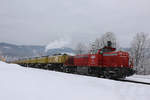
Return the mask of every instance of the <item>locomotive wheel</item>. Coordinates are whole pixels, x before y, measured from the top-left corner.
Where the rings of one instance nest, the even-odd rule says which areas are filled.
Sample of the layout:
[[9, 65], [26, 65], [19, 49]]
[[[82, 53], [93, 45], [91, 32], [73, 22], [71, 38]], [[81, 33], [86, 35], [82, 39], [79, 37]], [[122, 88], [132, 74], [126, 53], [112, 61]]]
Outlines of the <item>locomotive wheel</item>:
[[124, 80], [126, 77], [127, 76], [122, 76], [120, 79]]
[[111, 74], [107, 71], [104, 71], [104, 77], [108, 79], [111, 79], [112, 78]]

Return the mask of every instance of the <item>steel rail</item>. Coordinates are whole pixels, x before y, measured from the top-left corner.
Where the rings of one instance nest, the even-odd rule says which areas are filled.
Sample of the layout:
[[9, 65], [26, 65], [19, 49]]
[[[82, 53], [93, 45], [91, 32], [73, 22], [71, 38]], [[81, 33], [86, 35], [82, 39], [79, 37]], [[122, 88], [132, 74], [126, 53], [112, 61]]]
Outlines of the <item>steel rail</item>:
[[146, 82], [137, 81], [133, 80], [129, 80], [119, 79], [115, 79], [115, 81], [119, 81], [123, 82], [134, 83], [147, 85], [150, 85], [150, 83]]

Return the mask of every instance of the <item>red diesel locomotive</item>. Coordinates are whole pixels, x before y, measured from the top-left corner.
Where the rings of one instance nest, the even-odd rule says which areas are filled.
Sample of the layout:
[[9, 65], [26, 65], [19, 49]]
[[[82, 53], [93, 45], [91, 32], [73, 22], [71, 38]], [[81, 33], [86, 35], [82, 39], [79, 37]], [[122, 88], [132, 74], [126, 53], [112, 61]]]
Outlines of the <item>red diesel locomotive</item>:
[[127, 76], [133, 75], [135, 71], [133, 69], [133, 65], [132, 61], [129, 60], [129, 56], [128, 52], [118, 51], [117, 52], [115, 48], [112, 48], [111, 44], [113, 44], [109, 41], [108, 40], [108, 45], [101, 49], [93, 51], [89, 54], [78, 55], [74, 56], [70, 56], [68, 60], [66, 61], [65, 65], [67, 69], [68, 72], [76, 72], [82, 74], [86, 74], [95, 75], [100, 77], [111, 78], [125, 78]]

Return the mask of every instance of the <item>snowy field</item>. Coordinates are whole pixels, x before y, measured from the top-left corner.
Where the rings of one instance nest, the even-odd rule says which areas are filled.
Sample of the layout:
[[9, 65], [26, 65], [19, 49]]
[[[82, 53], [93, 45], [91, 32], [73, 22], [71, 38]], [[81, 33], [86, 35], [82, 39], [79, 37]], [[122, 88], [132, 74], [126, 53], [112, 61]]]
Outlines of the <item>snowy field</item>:
[[125, 78], [129, 80], [133, 80], [137, 81], [150, 83], [150, 75], [134, 75], [131, 77]]
[[[111, 80], [103, 79], [92, 77], [76, 75], [57, 72], [37, 69], [27, 68], [21, 67], [18, 65], [12, 64], [8, 64], [1, 62], [0, 63], [0, 100], [150, 100], [150, 86], [132, 83], [126, 83]], [[137, 79], [134, 77], [140, 77], [138, 76], [128, 77], [131, 79]], [[147, 76], [146, 78], [150, 78], [150, 76]], [[144, 80], [145, 76], [140, 76], [143, 77]]]

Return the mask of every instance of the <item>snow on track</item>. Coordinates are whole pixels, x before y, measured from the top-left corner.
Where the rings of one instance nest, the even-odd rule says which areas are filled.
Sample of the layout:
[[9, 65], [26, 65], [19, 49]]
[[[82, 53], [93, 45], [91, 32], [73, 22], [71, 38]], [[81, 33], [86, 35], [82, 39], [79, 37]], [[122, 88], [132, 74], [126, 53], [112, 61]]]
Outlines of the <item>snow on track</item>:
[[18, 65], [12, 64], [5, 64], [7, 63], [0, 62], [0, 100], [149, 100], [150, 96], [150, 86], [138, 84], [129, 83], [125, 83], [111, 80], [103, 79], [92, 77], [77, 75], [63, 73], [51, 71], [41, 70], [39, 69], [25, 68]]

